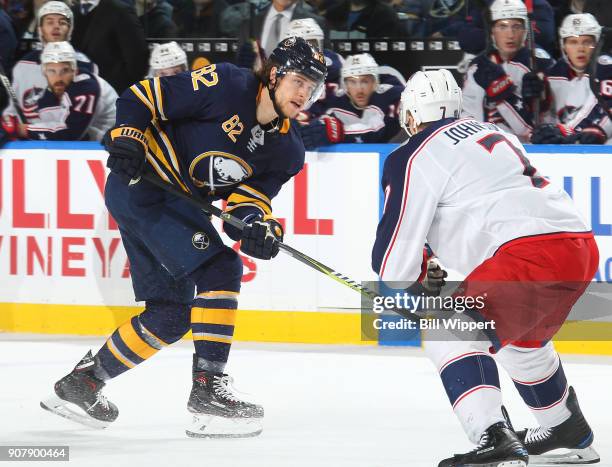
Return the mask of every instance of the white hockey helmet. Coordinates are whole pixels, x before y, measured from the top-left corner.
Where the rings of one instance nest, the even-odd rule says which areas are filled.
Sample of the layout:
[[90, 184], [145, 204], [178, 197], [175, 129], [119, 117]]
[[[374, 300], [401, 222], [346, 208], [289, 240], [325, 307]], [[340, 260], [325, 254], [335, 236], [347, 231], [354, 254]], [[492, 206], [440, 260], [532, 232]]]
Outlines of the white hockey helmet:
[[601, 35], [602, 30], [601, 26], [593, 15], [588, 13], [583, 14], [570, 14], [564, 18], [559, 29], [559, 36], [561, 43], [561, 47], [563, 47], [563, 40], [569, 37], [576, 37], [584, 35], [594, 36], [596, 42], [598, 42]]
[[323, 51], [324, 32], [316, 21], [312, 18], [304, 18], [290, 21], [283, 39], [294, 36], [303, 38], [308, 42], [316, 41], [318, 50]]
[[177, 42], [173, 41], [162, 44], [155, 44], [150, 57], [150, 66], [152, 70], [160, 70], [179, 66], [183, 66], [188, 70], [188, 65], [186, 52], [183, 50]]
[[43, 66], [50, 63], [60, 63], [69, 62], [75, 71], [77, 67], [76, 62], [76, 52], [70, 43], [66, 41], [61, 42], [55, 42], [46, 44], [42, 51], [40, 59]]
[[491, 20], [493, 23], [499, 20], [510, 19], [518, 19], [523, 21], [526, 26], [528, 19], [528, 12], [526, 7], [522, 0], [496, 0], [490, 5]]
[[39, 38], [42, 40], [41, 27], [43, 17], [50, 14], [55, 14], [64, 16], [69, 24], [69, 29], [67, 39], [70, 41], [74, 25], [73, 13], [69, 6], [65, 3], [61, 1], [52, 0], [43, 4], [37, 12], [37, 22]]
[[342, 86], [345, 87], [344, 82], [346, 78], [364, 75], [373, 75], [378, 85], [379, 81], [379, 66], [371, 55], [367, 53], [360, 54], [352, 55], [346, 58], [342, 66], [341, 73]]
[[400, 101], [399, 116], [400, 125], [412, 137], [412, 133], [408, 126], [408, 111], [412, 117], [417, 128], [422, 123], [432, 122], [451, 117], [459, 118], [462, 105], [462, 92], [451, 73], [446, 69], [419, 72], [412, 75], [402, 93]]

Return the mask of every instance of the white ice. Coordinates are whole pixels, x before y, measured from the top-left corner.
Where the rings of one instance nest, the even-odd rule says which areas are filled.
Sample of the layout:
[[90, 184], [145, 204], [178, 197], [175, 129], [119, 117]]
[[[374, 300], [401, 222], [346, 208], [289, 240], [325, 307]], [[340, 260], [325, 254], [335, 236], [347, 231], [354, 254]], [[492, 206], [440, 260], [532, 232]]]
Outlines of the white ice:
[[[95, 350], [103, 343], [103, 338], [42, 338], [1, 334], [0, 339], [0, 445], [69, 445], [71, 466], [107, 466], [290, 467], [350, 467], [435, 466], [443, 458], [472, 448], [454, 417], [434, 368], [419, 349], [235, 343], [227, 370], [236, 378], [236, 386], [264, 405], [266, 414], [263, 434], [257, 438], [237, 440], [189, 439], [183, 430], [190, 419], [186, 409], [190, 380], [192, 346], [188, 341], [177, 344], [109, 383], [105, 389], [106, 395], [120, 407], [120, 418], [108, 429], [100, 431], [87, 429], [42, 410], [38, 401], [51, 393], [54, 382], [69, 371], [90, 347]], [[610, 407], [612, 387], [612, 359], [603, 357], [566, 357], [565, 372], [577, 392], [581, 406], [595, 432], [595, 446], [603, 458], [600, 466], [612, 466], [612, 417]], [[504, 400], [517, 428], [533, 424], [533, 419], [518, 396], [510, 380], [502, 373]]]

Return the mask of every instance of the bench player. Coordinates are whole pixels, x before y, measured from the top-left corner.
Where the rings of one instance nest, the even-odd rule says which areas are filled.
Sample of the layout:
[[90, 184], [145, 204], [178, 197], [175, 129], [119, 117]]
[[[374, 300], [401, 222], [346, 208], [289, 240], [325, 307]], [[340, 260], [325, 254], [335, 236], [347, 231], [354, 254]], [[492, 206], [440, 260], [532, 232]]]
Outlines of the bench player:
[[350, 56], [345, 59], [341, 69], [342, 88], [334, 90], [328, 87], [325, 97], [316, 102], [308, 111], [312, 119], [310, 123], [302, 125], [300, 129], [306, 149], [311, 149], [321, 146], [339, 143], [386, 143], [400, 131], [397, 115], [400, 96], [404, 86], [399, 84], [381, 84], [378, 64], [370, 54], [364, 53]]
[[28, 123], [19, 123], [16, 116], [7, 116], [3, 122], [4, 129], [14, 136], [24, 139], [68, 141], [89, 140], [100, 141], [107, 130], [113, 126], [115, 119], [115, 104], [117, 97], [115, 90], [105, 81], [97, 75], [78, 69], [77, 55], [69, 42], [50, 42], [44, 48], [40, 56], [41, 66], [47, 82], [46, 88], [37, 101], [37, 116]]
[[192, 330], [195, 349], [193, 360], [192, 388], [187, 405], [195, 420], [186, 433], [193, 437], [253, 437], [262, 431], [263, 407], [237, 398], [231, 387], [231, 378], [224, 372], [233, 337], [243, 265], [237, 253], [225, 245], [207, 215], [200, 209], [158, 187], [138, 178], [146, 170], [194, 196], [227, 200], [227, 211], [248, 224], [242, 232], [226, 224], [223, 229], [234, 240], [241, 240], [241, 252], [266, 261], [277, 255], [283, 235], [282, 225], [273, 218], [271, 202], [285, 183], [302, 169], [305, 151], [299, 135], [290, 122], [304, 107], [317, 98], [325, 80], [326, 69], [323, 55], [298, 37], [283, 40], [268, 59], [260, 75], [225, 62], [172, 76], [143, 80], [127, 89], [117, 102], [117, 124], [107, 139], [109, 176], [105, 192], [106, 205], [118, 224], [130, 264], [136, 301], [144, 301], [147, 309], [118, 328], [94, 356], [88, 353], [70, 373], [55, 384], [56, 397], [42, 403], [45, 409], [87, 423], [107, 425], [118, 417], [118, 409], [100, 392], [107, 381], [138, 365]]
[[535, 115], [533, 103], [536, 98], [541, 100], [540, 112], [547, 108], [543, 81], [536, 75], [535, 71], [544, 71], [552, 65], [553, 61], [543, 49], [535, 50], [537, 70], [529, 69], [531, 51], [525, 45], [528, 17], [527, 9], [522, 0], [495, 0], [490, 7], [492, 24], [491, 37], [494, 49], [478, 56], [472, 61], [468, 69], [463, 89], [464, 102], [463, 111], [464, 116], [470, 116], [477, 120], [495, 123], [519, 137], [521, 141], [527, 142], [530, 136]]
[[[541, 455], [558, 448], [570, 449], [569, 458], [586, 463], [600, 459], [592, 447], [593, 433], [581, 412], [573, 388], [569, 386], [559, 357], [550, 341], [594, 276], [598, 265], [598, 250], [592, 233], [565, 192], [547, 181], [531, 166], [517, 137], [490, 123], [482, 123], [470, 118], [458, 119], [461, 109], [461, 91], [448, 70], [417, 73], [411, 77], [401, 98], [400, 123], [412, 137], [389, 156], [385, 163], [381, 185], [386, 195], [384, 212], [378, 228], [372, 255], [373, 268], [384, 281], [415, 282], [422, 272], [423, 244], [428, 243], [443, 265], [467, 276], [457, 295], [471, 297], [485, 297], [483, 309], [464, 314], [470, 319], [493, 321], [496, 329], [479, 340], [458, 338], [444, 331], [425, 341], [425, 349], [437, 368], [452, 407], [470, 440], [478, 445], [473, 451], [442, 460], [439, 467], [482, 466], [526, 466], [529, 455]], [[532, 410], [541, 427], [514, 433], [504, 416], [496, 360], [506, 369], [527, 406]]]
[[[564, 19], [559, 30], [560, 46], [564, 56], [546, 73], [551, 92], [554, 123], [544, 124], [534, 129], [531, 139], [532, 144], [572, 144], [576, 142], [583, 144], [604, 144], [612, 135], [612, 122], [610, 121], [609, 108], [612, 101], [612, 59], [609, 55], [593, 56], [597, 44], [603, 30], [592, 14], [571, 14]], [[595, 72], [600, 85], [599, 100], [591, 89], [588, 68], [592, 60], [597, 60]], [[604, 106], [599, 102], [603, 100]]]

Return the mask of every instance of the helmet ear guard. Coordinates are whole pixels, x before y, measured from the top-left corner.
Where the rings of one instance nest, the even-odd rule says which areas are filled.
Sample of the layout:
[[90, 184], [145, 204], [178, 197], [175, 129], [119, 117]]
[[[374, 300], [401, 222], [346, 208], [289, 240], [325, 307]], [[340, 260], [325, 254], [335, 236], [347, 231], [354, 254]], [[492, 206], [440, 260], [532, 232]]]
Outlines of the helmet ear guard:
[[413, 133], [408, 125], [408, 111], [413, 119], [416, 127], [424, 123], [432, 122], [452, 117], [458, 118], [461, 112], [462, 98], [461, 90], [450, 72], [445, 69], [423, 72], [419, 71], [410, 78], [401, 96], [399, 110], [399, 121], [402, 128], [412, 137]]

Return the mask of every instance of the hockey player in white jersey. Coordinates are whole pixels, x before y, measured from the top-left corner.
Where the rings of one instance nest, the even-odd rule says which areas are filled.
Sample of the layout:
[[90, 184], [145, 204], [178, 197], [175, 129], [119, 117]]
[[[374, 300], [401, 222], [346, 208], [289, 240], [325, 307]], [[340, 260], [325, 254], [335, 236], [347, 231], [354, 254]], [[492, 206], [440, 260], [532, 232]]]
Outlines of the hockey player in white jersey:
[[[37, 103], [47, 87], [47, 81], [42, 72], [40, 57], [42, 50], [32, 50], [16, 63], [13, 69], [13, 88], [17, 97], [18, 103], [21, 108], [26, 119], [36, 119], [38, 115]], [[37, 15], [38, 34], [43, 46], [50, 42], [69, 41], [71, 37], [74, 24], [72, 11], [64, 2], [53, 0], [46, 3], [38, 10]], [[91, 62], [89, 58], [80, 52], [76, 52], [77, 64], [79, 69], [94, 74], [98, 74], [98, 67]], [[16, 116], [17, 112], [11, 103], [3, 112], [3, 116]]]
[[177, 42], [172, 41], [164, 44], [155, 44], [152, 50], [149, 62], [150, 68], [149, 77], [156, 77], [171, 76], [188, 70], [187, 55]]
[[[417, 73], [411, 77], [401, 98], [400, 123], [412, 137], [389, 156], [384, 165], [382, 187], [386, 195], [383, 216], [378, 227], [372, 255], [373, 268], [384, 281], [416, 282], [421, 275], [424, 243], [428, 243], [443, 265], [466, 276], [456, 295], [486, 297], [484, 308], [463, 314], [468, 319], [494, 321], [496, 327], [482, 340], [453, 338], [442, 333], [443, 339], [425, 339], [425, 350], [436, 366], [452, 407], [470, 440], [478, 445], [473, 451], [442, 460], [440, 467], [488, 466], [526, 466], [529, 455], [544, 455], [554, 449], [563, 448], [571, 450], [570, 458], [581, 463], [598, 461], [599, 457], [592, 447], [593, 434], [579, 408], [574, 390], [568, 385], [561, 362], [550, 341], [595, 274], [598, 263], [598, 250], [592, 233], [566, 193], [541, 176], [529, 162], [517, 137], [490, 123], [482, 123], [470, 118], [458, 119], [461, 109], [461, 91], [448, 70]], [[508, 373], [541, 427], [515, 433], [503, 413], [496, 359]]]
[[[550, 86], [552, 98], [553, 122], [535, 128], [531, 139], [532, 143], [553, 144], [571, 144], [578, 142], [585, 144], [604, 144], [612, 135], [612, 123], [607, 109], [612, 103], [612, 57], [605, 55], [593, 57], [596, 45], [600, 38], [602, 29], [595, 17], [590, 14], [572, 14], [565, 17], [559, 29], [560, 46], [564, 56], [547, 73], [547, 80]], [[599, 84], [599, 96], [595, 96], [590, 87], [588, 69], [592, 59], [598, 61], [595, 71]], [[603, 99], [605, 107], [600, 105]]]
[[530, 50], [524, 46], [527, 34], [528, 12], [522, 0], [495, 0], [490, 7], [492, 25], [491, 32], [491, 39], [494, 49], [478, 56], [472, 61], [466, 75], [463, 91], [463, 116], [472, 117], [479, 121], [496, 123], [503, 129], [517, 135], [522, 142], [529, 141], [534, 119], [534, 99], [540, 99], [541, 112], [546, 111], [548, 103], [544, 89], [544, 84], [535, 72], [547, 70], [554, 62], [543, 49], [536, 49], [536, 60], [537, 70], [529, 70]]
[[404, 85], [381, 84], [380, 79], [379, 66], [370, 54], [364, 53], [350, 56], [346, 58], [341, 70], [342, 88], [334, 90], [327, 86], [326, 95], [311, 106], [307, 111], [312, 119], [309, 124], [303, 125], [300, 130], [305, 147], [311, 149], [321, 146], [339, 143], [385, 143], [398, 134], [400, 130], [397, 114], [400, 96]]
[[2, 126], [21, 139], [45, 140], [62, 140], [66, 141], [85, 140], [101, 141], [104, 133], [115, 124], [115, 103], [118, 96], [112, 87], [99, 76], [83, 71], [78, 70], [75, 51], [69, 42], [51, 42], [45, 46], [40, 56], [41, 64], [46, 81], [46, 88], [38, 100], [37, 118], [33, 118], [27, 123], [18, 123], [14, 117], [6, 117]]

